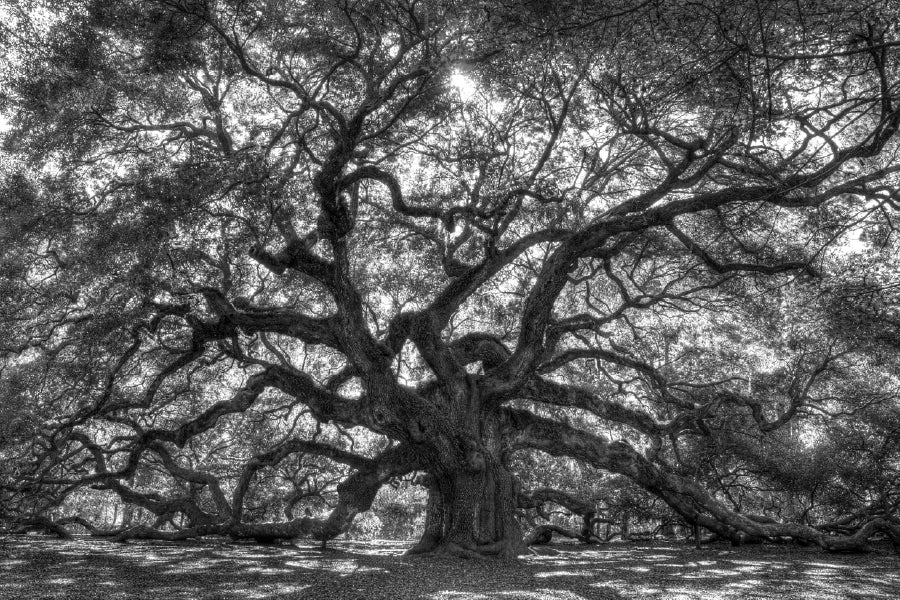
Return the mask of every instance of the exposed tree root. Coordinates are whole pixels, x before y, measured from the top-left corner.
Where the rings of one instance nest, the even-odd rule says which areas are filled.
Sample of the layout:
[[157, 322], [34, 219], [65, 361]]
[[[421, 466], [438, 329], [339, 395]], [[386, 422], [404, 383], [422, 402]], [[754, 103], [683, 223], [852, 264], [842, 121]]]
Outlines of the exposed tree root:
[[407, 550], [406, 550], [404, 554], [409, 555], [414, 555], [427, 554], [435, 551], [435, 550], [439, 545], [439, 540], [423, 536], [417, 543]]
[[437, 543], [425, 543], [421, 541], [407, 551], [406, 555], [422, 555], [422, 554], [451, 556], [459, 558], [484, 560], [490, 558], [509, 559], [514, 558], [522, 553], [519, 549], [520, 544], [512, 540], [501, 540], [484, 544], [467, 544], [447, 540]]
[[434, 555], [445, 555], [468, 559], [484, 559], [486, 556], [477, 552], [476, 550], [462, 546], [462, 545], [452, 542], [444, 542], [436, 547], [432, 552]]

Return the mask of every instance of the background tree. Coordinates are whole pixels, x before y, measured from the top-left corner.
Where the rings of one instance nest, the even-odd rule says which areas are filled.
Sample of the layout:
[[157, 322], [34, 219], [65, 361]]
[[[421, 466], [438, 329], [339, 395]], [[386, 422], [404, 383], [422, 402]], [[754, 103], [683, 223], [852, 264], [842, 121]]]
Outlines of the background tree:
[[[792, 538], [833, 550], [860, 549], [880, 531], [897, 539], [896, 273], [893, 269], [897, 125], [896, 2], [599, 3], [159, 0], [115, 3], [77, 0], [55, 4], [4, 3], [4, 106], [12, 127], [4, 134], [3, 402], [34, 424], [4, 500], [24, 520], [45, 517], [85, 487], [109, 490], [153, 519], [109, 534], [173, 539], [218, 533], [266, 540], [307, 534], [324, 541], [346, 531], [384, 484], [417, 472], [429, 495], [420, 551], [513, 555], [525, 548], [517, 511], [554, 503], [584, 517], [581, 538], [590, 539], [592, 500], [540, 485], [524, 490], [515, 468], [549, 454], [622, 476], [664, 501], [682, 519], [731, 540]], [[291, 504], [315, 470], [326, 475], [307, 492], [329, 495], [327, 514], [296, 517]], [[885, 331], [877, 336], [855, 334], [859, 325]], [[837, 463], [823, 460], [833, 447], [844, 449]]]

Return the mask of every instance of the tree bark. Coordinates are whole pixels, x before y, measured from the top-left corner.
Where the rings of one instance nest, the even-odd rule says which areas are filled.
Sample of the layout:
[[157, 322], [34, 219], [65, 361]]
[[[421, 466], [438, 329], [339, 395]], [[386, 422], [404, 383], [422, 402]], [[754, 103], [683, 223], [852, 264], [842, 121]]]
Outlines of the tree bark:
[[410, 553], [431, 552], [445, 553], [466, 557], [491, 555], [506, 558], [517, 556], [528, 551], [516, 515], [519, 502], [520, 486], [506, 465], [506, 447], [500, 434], [500, 421], [487, 410], [482, 410], [476, 393], [460, 397], [455, 407], [466, 407], [453, 414], [457, 429], [437, 444], [451, 451], [435, 452], [427, 462], [425, 483], [429, 492], [425, 530], [419, 542], [411, 549]]
[[498, 461], [488, 460], [481, 470], [461, 470], [439, 475], [430, 475], [428, 483], [429, 491], [425, 529], [419, 542], [411, 549], [411, 553], [432, 552], [444, 552], [465, 557], [492, 555], [508, 558], [523, 554], [526, 550], [521, 529], [515, 517], [517, 498], [516, 483], [511, 473]]

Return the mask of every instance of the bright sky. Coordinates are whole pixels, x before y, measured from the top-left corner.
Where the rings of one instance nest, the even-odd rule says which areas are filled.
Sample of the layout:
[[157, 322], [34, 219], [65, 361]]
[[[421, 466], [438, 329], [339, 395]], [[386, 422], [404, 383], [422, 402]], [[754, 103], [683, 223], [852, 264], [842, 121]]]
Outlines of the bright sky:
[[451, 76], [451, 85], [457, 89], [463, 102], [467, 101], [476, 93], [476, 87], [474, 82], [464, 74], [456, 70]]

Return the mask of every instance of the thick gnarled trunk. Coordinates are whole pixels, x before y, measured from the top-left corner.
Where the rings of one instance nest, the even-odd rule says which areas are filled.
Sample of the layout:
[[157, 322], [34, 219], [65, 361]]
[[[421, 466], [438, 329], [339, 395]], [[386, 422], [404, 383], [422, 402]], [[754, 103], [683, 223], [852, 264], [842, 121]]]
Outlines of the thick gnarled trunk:
[[429, 493], [425, 527], [419, 543], [411, 549], [410, 553], [443, 552], [461, 556], [478, 556], [491, 555], [503, 557], [517, 556], [527, 551], [516, 515], [519, 489], [518, 482], [507, 467], [508, 447], [502, 434], [502, 418], [497, 406], [486, 403], [469, 375], [429, 389], [434, 406], [441, 406], [445, 420], [442, 429], [436, 430], [434, 438], [423, 443], [422, 469], [427, 474], [424, 481]]
[[496, 555], [502, 557], [514, 557], [526, 551], [521, 530], [515, 516], [517, 486], [511, 473], [499, 462], [488, 460], [482, 470], [465, 470], [439, 475], [430, 475], [428, 482], [429, 494], [425, 529], [419, 543], [412, 549], [412, 553], [435, 551], [467, 556], [474, 555]]

